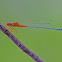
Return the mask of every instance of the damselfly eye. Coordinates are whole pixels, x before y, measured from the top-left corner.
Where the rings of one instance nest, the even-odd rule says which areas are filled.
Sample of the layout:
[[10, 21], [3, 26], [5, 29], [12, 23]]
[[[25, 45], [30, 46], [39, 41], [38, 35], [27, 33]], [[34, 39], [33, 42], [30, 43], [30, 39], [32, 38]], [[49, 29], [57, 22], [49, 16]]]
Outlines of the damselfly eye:
[[9, 22], [5, 25], [9, 26], [11, 24]]

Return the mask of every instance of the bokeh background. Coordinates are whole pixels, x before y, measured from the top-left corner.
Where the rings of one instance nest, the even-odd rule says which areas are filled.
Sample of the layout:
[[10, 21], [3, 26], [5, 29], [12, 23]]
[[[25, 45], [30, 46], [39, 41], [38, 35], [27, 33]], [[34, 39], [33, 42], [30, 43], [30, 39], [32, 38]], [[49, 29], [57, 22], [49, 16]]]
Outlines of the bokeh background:
[[[50, 22], [52, 24], [51, 28], [62, 28], [62, 0], [0, 0], [0, 21], [7, 29], [6, 23], [9, 22], [14, 22], [16, 21], [21, 23], [21, 22], [25, 23], [40, 22]], [[18, 32], [15, 36], [24, 44], [31, 50], [34, 52], [43, 59], [47, 62], [62, 62], [62, 31], [51, 30], [47, 29], [38, 29], [24, 28], [20, 28], [16, 27], [15, 29], [19, 30], [18, 31]], [[17, 47], [5, 34], [0, 31], [0, 62], [35, 62], [34, 60]], [[14, 34], [15, 32], [13, 29], [12, 33]]]

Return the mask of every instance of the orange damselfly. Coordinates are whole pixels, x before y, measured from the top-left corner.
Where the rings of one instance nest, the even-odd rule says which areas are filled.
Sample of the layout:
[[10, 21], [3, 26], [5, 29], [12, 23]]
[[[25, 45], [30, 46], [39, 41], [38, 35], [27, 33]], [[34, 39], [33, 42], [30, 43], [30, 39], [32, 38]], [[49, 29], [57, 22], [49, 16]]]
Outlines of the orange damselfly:
[[[62, 29], [51, 28], [42, 26], [41, 27], [39, 26], [30, 26], [26, 25], [26, 26], [22, 24], [21, 24], [18, 22], [11, 23], [9, 22], [6, 24], [10, 30], [11, 27], [11, 33], [13, 28], [14, 29], [16, 33], [15, 34], [18, 32], [14, 27], [19, 27], [23, 28], [24, 27], [37, 28], [49, 29], [62, 31]], [[49, 23], [39, 23], [42, 24], [48, 24], [50, 26], [52, 25]]]

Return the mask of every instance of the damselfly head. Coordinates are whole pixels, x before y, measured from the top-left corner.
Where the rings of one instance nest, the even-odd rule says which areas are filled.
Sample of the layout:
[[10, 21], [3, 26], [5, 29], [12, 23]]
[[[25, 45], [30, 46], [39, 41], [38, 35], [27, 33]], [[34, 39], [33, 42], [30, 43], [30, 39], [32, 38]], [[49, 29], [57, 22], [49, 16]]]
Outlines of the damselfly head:
[[5, 25], [10, 26], [10, 22], [9, 22]]

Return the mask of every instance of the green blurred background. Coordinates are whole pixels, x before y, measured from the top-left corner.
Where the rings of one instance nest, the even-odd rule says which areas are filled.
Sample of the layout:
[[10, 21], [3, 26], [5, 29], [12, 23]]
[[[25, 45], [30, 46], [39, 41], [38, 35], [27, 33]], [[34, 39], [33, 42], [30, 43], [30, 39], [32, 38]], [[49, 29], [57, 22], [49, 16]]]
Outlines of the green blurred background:
[[[0, 0], [0, 22], [6, 27], [7, 27], [6, 24], [8, 22], [16, 22], [14, 21], [26, 23], [29, 22], [29, 23], [34, 22], [50, 22], [52, 24], [52, 28], [62, 28], [62, 0]], [[62, 34], [61, 34], [62, 32], [60, 31], [45, 29], [37, 30], [39, 29], [24, 28], [20, 28], [16, 27], [18, 28], [14, 28], [18, 30], [18, 32], [15, 36], [24, 44], [31, 50], [34, 52], [43, 59], [47, 62], [62, 62], [62, 42], [61, 40]], [[0, 62], [35, 62], [34, 60], [17, 47], [5, 34], [0, 31]], [[15, 32], [13, 29], [12, 33], [14, 34]]]

